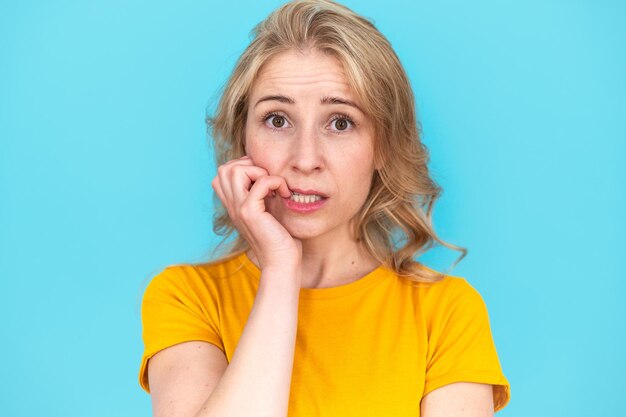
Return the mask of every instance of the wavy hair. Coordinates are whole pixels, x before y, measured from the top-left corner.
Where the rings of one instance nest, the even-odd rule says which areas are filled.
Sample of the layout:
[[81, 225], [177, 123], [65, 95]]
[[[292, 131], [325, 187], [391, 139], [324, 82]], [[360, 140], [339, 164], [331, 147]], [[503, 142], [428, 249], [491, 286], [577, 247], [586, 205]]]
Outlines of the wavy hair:
[[[370, 191], [366, 201], [356, 217], [354, 235], [380, 264], [415, 282], [435, 282], [446, 276], [422, 264], [414, 259], [434, 246], [435, 241], [462, 253], [452, 266], [456, 265], [468, 252], [465, 248], [446, 243], [437, 236], [432, 225], [432, 207], [443, 191], [430, 176], [428, 168], [429, 152], [421, 140], [421, 127], [417, 119], [412, 88], [401, 63], [389, 42], [369, 19], [361, 16], [344, 6], [329, 0], [296, 0], [283, 5], [254, 27], [250, 34], [251, 42], [240, 57], [223, 90], [215, 115], [206, 118], [209, 133], [212, 138], [218, 165], [245, 155], [245, 132], [249, 95], [258, 73], [263, 64], [276, 55], [289, 50], [303, 51], [313, 49], [332, 55], [342, 63], [348, 82], [374, 127], [375, 141], [375, 164], [381, 168], [375, 171]], [[219, 248], [236, 230], [219, 199], [215, 197], [214, 232], [224, 237]], [[228, 255], [246, 250], [250, 247], [241, 236], [237, 235], [227, 248]]]

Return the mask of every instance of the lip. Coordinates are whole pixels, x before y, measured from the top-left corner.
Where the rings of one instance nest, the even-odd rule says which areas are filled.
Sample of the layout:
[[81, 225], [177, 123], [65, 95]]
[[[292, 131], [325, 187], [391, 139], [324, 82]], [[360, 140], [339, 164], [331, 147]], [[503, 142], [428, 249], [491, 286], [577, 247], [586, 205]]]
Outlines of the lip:
[[296, 188], [290, 188], [290, 190], [299, 194], [312, 195], [318, 195], [324, 198], [324, 199], [328, 198], [328, 196], [320, 191], [314, 190], [308, 189], [310, 190], [304, 190]]
[[302, 214], [307, 214], [315, 211], [323, 207], [328, 199], [329, 198], [324, 196], [320, 192], [313, 190], [307, 190], [307, 191], [296, 189], [290, 189], [299, 194], [314, 194], [322, 196], [320, 200], [310, 203], [300, 203], [290, 199], [291, 198], [281, 198], [286, 208], [294, 212]]

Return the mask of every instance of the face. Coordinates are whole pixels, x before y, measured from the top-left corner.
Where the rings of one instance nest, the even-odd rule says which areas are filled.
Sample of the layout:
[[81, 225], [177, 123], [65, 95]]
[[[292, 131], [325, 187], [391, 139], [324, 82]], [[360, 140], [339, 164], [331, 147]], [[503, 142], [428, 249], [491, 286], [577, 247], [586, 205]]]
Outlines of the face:
[[282, 176], [291, 190], [300, 190], [302, 194], [317, 194], [326, 197], [314, 203], [306, 203], [319, 197], [295, 197], [295, 201], [278, 196], [265, 198], [266, 209], [296, 238], [305, 240], [323, 236], [338, 238], [351, 235], [350, 223], [366, 200], [374, 171], [374, 140], [371, 123], [363, 112], [348, 84], [341, 63], [334, 57], [315, 51], [305, 53], [290, 51], [275, 56], [261, 68], [250, 95], [245, 135], [247, 153], [256, 165], [266, 169], [270, 175]]

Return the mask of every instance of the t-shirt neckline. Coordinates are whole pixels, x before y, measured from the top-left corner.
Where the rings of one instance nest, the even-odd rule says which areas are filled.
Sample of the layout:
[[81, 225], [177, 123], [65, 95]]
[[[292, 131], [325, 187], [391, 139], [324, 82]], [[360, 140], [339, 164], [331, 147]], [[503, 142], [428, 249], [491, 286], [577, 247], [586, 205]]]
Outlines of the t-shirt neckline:
[[[332, 299], [349, 295], [359, 292], [382, 281], [384, 277], [391, 275], [391, 271], [383, 266], [380, 266], [357, 280], [350, 283], [332, 287], [322, 288], [301, 288], [299, 298], [306, 300], [317, 300]], [[245, 251], [240, 256], [240, 261], [243, 266], [254, 278], [258, 282], [260, 281], [261, 271], [250, 259]]]

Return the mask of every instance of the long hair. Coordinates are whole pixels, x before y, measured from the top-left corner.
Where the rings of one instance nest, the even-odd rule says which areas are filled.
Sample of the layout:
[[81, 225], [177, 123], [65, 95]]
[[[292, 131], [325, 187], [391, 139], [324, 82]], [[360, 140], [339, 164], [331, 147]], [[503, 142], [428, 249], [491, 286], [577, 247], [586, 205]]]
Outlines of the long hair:
[[[435, 233], [432, 223], [432, 208], [443, 191], [431, 177], [428, 170], [429, 152], [421, 140], [421, 129], [416, 116], [414, 98], [410, 83], [401, 63], [389, 42], [378, 30], [372, 22], [340, 4], [327, 0], [297, 0], [285, 4], [274, 11], [251, 31], [251, 42], [242, 54], [225, 86], [214, 116], [207, 116], [208, 131], [213, 140], [218, 165], [245, 155], [245, 132], [249, 95], [261, 66], [276, 55], [289, 50], [304, 50], [314, 49], [334, 56], [342, 63], [348, 82], [374, 127], [375, 141], [375, 163], [380, 169], [375, 171], [370, 191], [366, 201], [356, 217], [354, 235], [379, 263], [416, 282], [436, 282], [445, 276], [414, 259], [435, 245], [435, 241], [462, 253], [452, 266], [456, 265], [467, 253], [467, 249], [443, 242]], [[219, 199], [215, 198], [214, 233], [225, 237], [222, 243], [235, 232], [234, 226]], [[241, 236], [237, 235], [226, 250], [229, 255], [246, 250], [250, 247]]]

